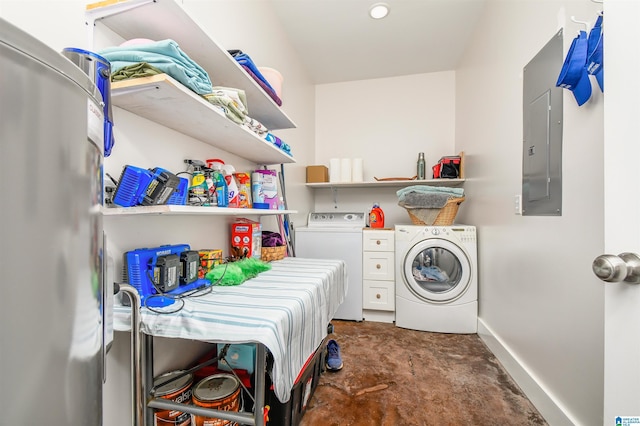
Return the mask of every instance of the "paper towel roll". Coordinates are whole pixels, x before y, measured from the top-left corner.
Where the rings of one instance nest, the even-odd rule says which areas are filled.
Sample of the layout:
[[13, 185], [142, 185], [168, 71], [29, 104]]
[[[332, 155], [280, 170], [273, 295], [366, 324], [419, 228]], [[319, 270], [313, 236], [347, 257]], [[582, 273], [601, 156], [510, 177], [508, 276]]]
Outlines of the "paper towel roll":
[[336, 158], [331, 158], [330, 161], [329, 166], [330, 182], [340, 182], [341, 178], [341, 166], [340, 159]]
[[354, 182], [363, 182], [363, 159], [361, 158], [355, 158], [352, 162], [352, 169], [351, 173], [352, 179], [350, 179]]
[[350, 158], [343, 158], [342, 160], [341, 158], [340, 177], [340, 181], [343, 182], [350, 182], [351, 180], [351, 171], [352, 167]]

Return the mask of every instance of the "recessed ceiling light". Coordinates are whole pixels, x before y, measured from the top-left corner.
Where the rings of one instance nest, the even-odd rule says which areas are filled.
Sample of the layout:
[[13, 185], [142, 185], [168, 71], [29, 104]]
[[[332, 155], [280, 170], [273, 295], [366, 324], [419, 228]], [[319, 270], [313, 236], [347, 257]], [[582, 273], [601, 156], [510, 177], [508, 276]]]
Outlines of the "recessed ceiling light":
[[389, 8], [387, 4], [383, 3], [377, 3], [373, 5], [372, 5], [369, 11], [370, 16], [374, 19], [381, 19], [385, 17], [389, 12]]

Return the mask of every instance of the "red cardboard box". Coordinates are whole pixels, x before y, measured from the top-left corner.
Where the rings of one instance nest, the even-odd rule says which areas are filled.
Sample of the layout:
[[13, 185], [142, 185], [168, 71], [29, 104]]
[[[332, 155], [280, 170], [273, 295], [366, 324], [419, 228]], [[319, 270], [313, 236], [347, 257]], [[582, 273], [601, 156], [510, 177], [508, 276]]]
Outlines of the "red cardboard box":
[[251, 257], [259, 259], [261, 258], [262, 236], [261, 224], [247, 219], [239, 219], [234, 223], [232, 224], [231, 241], [231, 252], [232, 256], [238, 258]]

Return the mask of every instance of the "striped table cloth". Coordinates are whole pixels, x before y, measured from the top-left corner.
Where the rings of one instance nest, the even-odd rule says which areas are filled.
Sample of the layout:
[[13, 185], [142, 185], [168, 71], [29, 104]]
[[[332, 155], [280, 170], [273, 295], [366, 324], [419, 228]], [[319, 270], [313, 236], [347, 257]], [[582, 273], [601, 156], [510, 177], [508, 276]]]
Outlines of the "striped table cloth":
[[[213, 286], [209, 294], [198, 297], [186, 298], [184, 306], [179, 312], [171, 314], [157, 314], [145, 308], [141, 309], [141, 329], [143, 333], [154, 336], [197, 340], [216, 343], [261, 343], [271, 352], [274, 361], [271, 373], [275, 394], [281, 402], [288, 402], [295, 380], [306, 361], [320, 345], [327, 334], [327, 326], [346, 295], [347, 289], [347, 273], [345, 261], [339, 260], [326, 260], [289, 257], [271, 263], [272, 269], [238, 286]], [[130, 331], [130, 308], [116, 304], [114, 308], [114, 329], [120, 331]]]

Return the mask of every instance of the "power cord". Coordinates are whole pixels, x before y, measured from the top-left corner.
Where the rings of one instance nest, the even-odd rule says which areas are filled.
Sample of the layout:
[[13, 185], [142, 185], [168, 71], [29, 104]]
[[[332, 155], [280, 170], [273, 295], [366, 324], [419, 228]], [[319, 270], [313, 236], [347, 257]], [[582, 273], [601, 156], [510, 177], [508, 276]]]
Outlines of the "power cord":
[[[224, 262], [225, 267], [222, 274], [218, 280], [210, 284], [204, 284], [204, 285], [179, 295], [174, 295], [163, 291], [156, 282], [151, 273], [151, 269], [147, 270], [147, 277], [152, 284], [157, 293], [146, 297], [144, 303], [144, 307], [150, 311], [159, 314], [173, 314], [179, 312], [183, 309], [185, 304], [184, 299], [189, 298], [202, 297], [212, 292], [212, 288], [220, 283], [226, 273], [228, 265], [228, 262]], [[178, 308], [171, 310], [160, 310], [148, 305], [149, 300], [158, 297], [165, 297], [175, 301], [180, 301], [181, 303]]]

